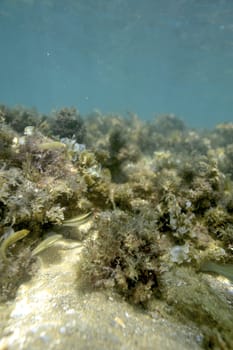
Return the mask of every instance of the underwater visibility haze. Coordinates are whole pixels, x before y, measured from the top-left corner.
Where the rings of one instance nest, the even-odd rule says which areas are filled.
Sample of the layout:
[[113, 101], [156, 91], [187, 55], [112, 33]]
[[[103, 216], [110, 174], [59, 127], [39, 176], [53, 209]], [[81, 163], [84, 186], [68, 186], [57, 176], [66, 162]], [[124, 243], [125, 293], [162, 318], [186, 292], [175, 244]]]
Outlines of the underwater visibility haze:
[[0, 0], [0, 208], [0, 349], [19, 350], [107, 349], [222, 350], [233, 349], [233, 147], [232, 89], [233, 77], [233, 1], [223, 0], [37, 0]]
[[106, 112], [122, 113], [135, 112], [143, 119], [151, 119], [157, 114], [172, 113], [185, 120], [191, 126], [210, 127], [217, 123], [232, 120], [233, 76], [232, 60], [233, 56], [233, 2], [227, 0], [109, 0], [13, 0], [0, 0], [0, 35], [1, 49], [0, 66], [1, 86], [0, 101], [11, 106], [18, 104], [36, 108], [43, 113], [65, 106], [75, 106], [84, 114], [96, 109]]

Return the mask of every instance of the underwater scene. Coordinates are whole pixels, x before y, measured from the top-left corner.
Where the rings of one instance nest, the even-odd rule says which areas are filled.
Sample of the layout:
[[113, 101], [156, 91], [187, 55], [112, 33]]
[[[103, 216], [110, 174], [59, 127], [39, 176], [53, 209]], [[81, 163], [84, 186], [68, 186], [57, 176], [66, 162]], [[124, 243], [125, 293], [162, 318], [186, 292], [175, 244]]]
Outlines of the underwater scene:
[[110, 349], [219, 350], [233, 349], [233, 119], [232, 111], [233, 91], [233, 3], [229, 0], [12, 0], [0, 0], [0, 34], [1, 44], [0, 67], [1, 84], [0, 95], [0, 350]]

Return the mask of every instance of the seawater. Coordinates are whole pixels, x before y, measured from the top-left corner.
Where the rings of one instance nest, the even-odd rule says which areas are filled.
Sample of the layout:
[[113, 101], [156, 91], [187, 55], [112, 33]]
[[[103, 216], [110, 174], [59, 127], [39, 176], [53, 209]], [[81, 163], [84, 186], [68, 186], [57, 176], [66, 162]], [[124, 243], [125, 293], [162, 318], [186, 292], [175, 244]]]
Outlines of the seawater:
[[66, 106], [76, 106], [83, 115], [97, 109], [105, 113], [109, 112], [125, 114], [135, 112], [143, 119], [151, 119], [156, 115], [163, 113], [173, 113], [187, 122], [188, 125], [198, 127], [211, 127], [217, 123], [233, 120], [232, 114], [233, 80], [233, 2], [228, 0], [145, 0], [39, 0], [0, 0], [0, 41], [1, 45], [0, 64], [1, 87], [0, 102], [11, 106], [18, 104], [36, 108], [43, 113]]

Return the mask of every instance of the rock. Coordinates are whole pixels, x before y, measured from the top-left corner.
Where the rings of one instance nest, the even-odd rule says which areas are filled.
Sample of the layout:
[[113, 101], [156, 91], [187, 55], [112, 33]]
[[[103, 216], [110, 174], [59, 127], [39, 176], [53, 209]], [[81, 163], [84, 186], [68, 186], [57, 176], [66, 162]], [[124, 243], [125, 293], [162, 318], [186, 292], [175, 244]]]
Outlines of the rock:
[[30, 281], [20, 286], [16, 298], [11, 306], [11, 312], [5, 326], [0, 344], [0, 350], [6, 349], [11, 350], [25, 350], [80, 349], [91, 350], [106, 349], [164, 349], [175, 349], [179, 350], [190, 349], [197, 350], [201, 348], [201, 334], [197, 329], [173, 322], [165, 318], [158, 313], [148, 313], [130, 305], [119, 297], [110, 296], [100, 291], [85, 292], [78, 288], [76, 269], [82, 248], [74, 243], [67, 244], [61, 242], [41, 253], [39, 258], [41, 262], [38, 270]]

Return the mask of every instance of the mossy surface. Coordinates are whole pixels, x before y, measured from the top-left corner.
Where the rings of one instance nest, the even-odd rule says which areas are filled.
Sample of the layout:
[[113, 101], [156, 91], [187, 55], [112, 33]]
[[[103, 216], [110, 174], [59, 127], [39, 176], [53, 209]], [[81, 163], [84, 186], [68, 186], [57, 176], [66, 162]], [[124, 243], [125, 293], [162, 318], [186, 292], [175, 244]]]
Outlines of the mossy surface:
[[205, 335], [205, 348], [224, 349], [229, 349], [233, 348], [233, 340], [232, 335], [233, 319], [232, 308], [224, 297], [219, 292], [219, 290], [215, 290], [199, 275], [197, 275], [193, 269], [189, 267], [180, 267], [164, 274], [162, 279], [164, 296], [171, 308], [172, 312], [176, 317], [184, 322], [186, 317], [199, 325]]
[[[188, 320], [195, 310], [195, 321], [206, 335], [206, 347], [215, 348], [221, 343], [229, 346], [229, 328], [232, 322], [231, 317], [224, 318], [232, 306], [213, 293], [201, 278], [200, 267], [207, 261], [222, 263], [232, 263], [233, 235], [233, 170], [232, 166], [233, 152], [233, 129], [231, 123], [219, 125], [215, 129], [207, 131], [190, 130], [182, 121], [172, 115], [161, 116], [152, 122], [143, 121], [133, 114], [126, 118], [116, 115], [106, 115], [95, 113], [83, 118], [75, 108], [64, 108], [48, 116], [41, 115], [37, 112], [18, 107], [13, 109], [0, 105], [0, 236], [3, 242], [10, 231], [29, 230], [27, 237], [7, 248], [8, 262], [0, 261], [1, 282], [1, 300], [14, 296], [20, 281], [30, 275], [34, 267], [31, 252], [41, 240], [43, 233], [62, 229], [63, 221], [89, 212], [93, 213], [93, 227], [84, 239], [85, 248], [78, 268], [78, 275], [82, 284], [98, 288], [107, 288], [116, 291], [132, 303], [149, 309], [153, 300], [163, 299]], [[182, 290], [176, 287], [179, 278], [186, 287]], [[186, 297], [182, 293], [193, 294], [196, 298]], [[218, 318], [218, 308], [222, 309], [222, 316]], [[211, 339], [212, 326], [216, 331]]]

